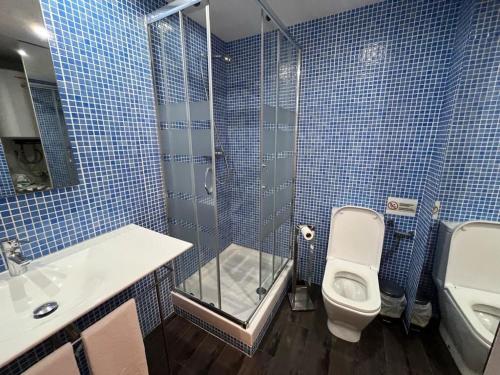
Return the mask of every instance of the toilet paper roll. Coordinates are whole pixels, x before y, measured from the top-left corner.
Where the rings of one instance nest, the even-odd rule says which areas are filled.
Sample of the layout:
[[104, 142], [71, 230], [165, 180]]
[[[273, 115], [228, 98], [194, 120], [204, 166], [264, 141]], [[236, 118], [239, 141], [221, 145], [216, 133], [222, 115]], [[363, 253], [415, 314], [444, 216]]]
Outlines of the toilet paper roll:
[[315, 234], [313, 230], [310, 229], [307, 225], [303, 225], [301, 228], [301, 233], [305, 240], [309, 241], [313, 239]]

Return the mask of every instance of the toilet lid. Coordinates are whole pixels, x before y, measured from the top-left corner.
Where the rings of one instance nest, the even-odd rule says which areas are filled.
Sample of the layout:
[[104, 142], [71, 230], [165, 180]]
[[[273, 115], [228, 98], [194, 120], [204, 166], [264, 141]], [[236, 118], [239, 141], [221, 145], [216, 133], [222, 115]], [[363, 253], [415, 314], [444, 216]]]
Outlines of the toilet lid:
[[382, 250], [384, 235], [384, 223], [383, 216], [376, 212], [367, 208], [351, 206], [347, 206], [332, 210], [327, 259], [333, 259], [337, 258], [369, 266], [377, 270], [379, 269], [380, 259]]
[[453, 232], [450, 242], [448, 261], [445, 278], [445, 285], [450, 285], [487, 291], [495, 293], [500, 293], [500, 274], [498, 267], [500, 256], [500, 223], [496, 222], [478, 221], [471, 221], [457, 226]]

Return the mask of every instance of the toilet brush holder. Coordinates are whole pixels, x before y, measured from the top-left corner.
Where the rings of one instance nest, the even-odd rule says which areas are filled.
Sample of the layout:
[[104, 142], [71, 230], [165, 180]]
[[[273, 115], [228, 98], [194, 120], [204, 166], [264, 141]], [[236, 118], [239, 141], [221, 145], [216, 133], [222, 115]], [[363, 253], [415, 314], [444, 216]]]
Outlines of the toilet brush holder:
[[[310, 311], [315, 310], [315, 306], [310, 296], [312, 265], [312, 260], [314, 252], [315, 231], [315, 227], [311, 225], [296, 225], [294, 235], [293, 258], [292, 281], [291, 291], [288, 296], [292, 311]], [[298, 285], [298, 247], [300, 236], [308, 243], [308, 250], [304, 284]]]

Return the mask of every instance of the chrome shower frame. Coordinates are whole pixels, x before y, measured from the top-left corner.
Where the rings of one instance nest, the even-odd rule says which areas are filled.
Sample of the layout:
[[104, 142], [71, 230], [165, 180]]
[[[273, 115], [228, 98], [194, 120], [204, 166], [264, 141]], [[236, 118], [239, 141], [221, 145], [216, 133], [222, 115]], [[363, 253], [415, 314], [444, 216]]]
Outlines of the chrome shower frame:
[[[152, 40], [149, 25], [159, 21], [175, 14], [179, 14], [182, 62], [184, 72], [186, 112], [190, 150], [192, 156], [192, 147], [191, 124], [189, 103], [188, 72], [187, 59], [184, 42], [185, 38], [182, 18], [184, 10], [202, 4], [204, 8], [206, 20], [207, 51], [208, 67], [208, 98], [210, 122], [211, 146], [211, 165], [214, 181], [216, 181], [216, 171], [215, 166], [218, 153], [216, 149], [216, 132], [213, 103], [213, 79], [211, 37], [210, 8], [209, 1], [195, 0], [175, 0], [145, 16], [145, 27], [149, 40], [150, 64], [153, 72]], [[295, 119], [293, 141], [292, 182], [292, 193], [290, 218], [292, 227], [294, 222], [295, 194], [296, 190], [297, 153], [299, 97], [301, 62], [301, 48], [265, 0], [255, 0], [265, 15], [271, 19], [280, 32], [297, 50], [296, 94], [295, 103]], [[219, 255], [220, 251], [218, 235], [216, 237], [216, 250], [218, 307], [202, 301], [202, 283], [200, 250], [198, 253], [198, 261], [200, 266], [198, 269], [200, 294], [198, 298], [176, 287], [176, 292], [214, 312], [246, 328], [252, 319], [253, 315], [245, 322], [225, 312], [221, 307], [221, 281]], [[213, 182], [213, 191], [212, 195], [215, 203], [214, 218], [215, 233], [219, 233], [218, 222], [217, 197], [217, 184]], [[276, 273], [273, 282], [285, 267], [292, 256], [294, 232], [292, 228], [290, 235], [291, 240], [288, 259]], [[157, 96], [155, 88], [156, 82], [153, 74], [153, 90], [154, 104], [157, 115], [157, 126], [160, 130], [159, 112]], [[161, 169], [163, 184], [163, 194], [165, 207], [167, 211], [167, 187], [165, 183], [166, 173], [162, 165]], [[261, 271], [262, 267], [262, 251], [259, 256], [259, 285], [262, 285]], [[200, 249], [200, 239], [198, 233], [196, 246]], [[261, 128], [263, 119], [263, 108], [261, 104]], [[197, 212], [196, 199], [194, 199], [194, 211]], [[191, 174], [192, 181], [194, 181], [194, 173], [192, 169]], [[263, 45], [261, 45], [261, 64], [263, 55], [262, 51]], [[177, 285], [174, 270], [174, 285]], [[263, 83], [263, 77], [261, 77], [261, 91]], [[262, 131], [261, 133], [261, 153], [262, 151]], [[159, 138], [157, 146], [161, 147]], [[195, 196], [194, 186], [192, 192]], [[274, 249], [273, 251], [273, 263], [274, 261]], [[175, 267], [175, 261], [171, 264]], [[278, 58], [278, 67], [280, 62]], [[198, 226], [198, 222], [194, 223]]]
[[[201, 4], [203, 0], [176, 0], [145, 16], [145, 26], [149, 41], [150, 63], [152, 71], [154, 70], [152, 51], [152, 43], [149, 25], [159, 21], [175, 14], [179, 16], [179, 25], [183, 71], [184, 90], [184, 94], [186, 101], [186, 115], [189, 129], [188, 133], [190, 152], [192, 156], [192, 144], [189, 95], [187, 58], [185, 48], [185, 33], [183, 25], [183, 11], [197, 5]], [[213, 181], [216, 181], [215, 174], [216, 155], [217, 151], [215, 147], [215, 126], [213, 104], [213, 74], [211, 61], [212, 57], [211, 42], [210, 15], [210, 10], [208, 1], [203, 1], [206, 20], [207, 54], [208, 64], [208, 98], [210, 123], [211, 143], [211, 168], [213, 177]], [[176, 287], [176, 291], [186, 297], [223, 316], [240, 324], [244, 323], [221, 310], [221, 302], [220, 267], [218, 253], [216, 257], [217, 270], [218, 308], [202, 301], [202, 287], [201, 254], [198, 249], [198, 274], [200, 299]], [[217, 190], [216, 183], [213, 182], [211, 194], [215, 203], [214, 216], [214, 230], [218, 234]], [[153, 93], [155, 109], [157, 114], [157, 128], [159, 132], [160, 127], [158, 103], [155, 87], [156, 83], [153, 74]], [[162, 165], [161, 169], [163, 184], [163, 194], [165, 205], [165, 211], [167, 211], [167, 187], [165, 181], [166, 173]], [[197, 231], [197, 240], [196, 247], [200, 250], [201, 246], [199, 231]], [[193, 209], [197, 218], [197, 209], [196, 199], [193, 199]], [[219, 245], [218, 236], [216, 236], [216, 249], [220, 252]], [[194, 172], [191, 168], [191, 179], [194, 183]], [[193, 184], [193, 196], [196, 196], [195, 188]], [[161, 150], [160, 139], [158, 139], [158, 145]], [[175, 272], [175, 262], [171, 263]], [[177, 285], [176, 280], [174, 280], [174, 285]], [[198, 227], [197, 219], [196, 220], [196, 227]]]

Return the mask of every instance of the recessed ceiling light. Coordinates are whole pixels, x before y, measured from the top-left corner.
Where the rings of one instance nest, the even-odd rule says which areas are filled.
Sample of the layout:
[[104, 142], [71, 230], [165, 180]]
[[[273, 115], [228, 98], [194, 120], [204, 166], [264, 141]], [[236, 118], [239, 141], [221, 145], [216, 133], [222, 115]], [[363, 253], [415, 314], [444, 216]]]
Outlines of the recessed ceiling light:
[[19, 55], [23, 57], [27, 57], [29, 55], [22, 49], [18, 49], [17, 51]]
[[36, 36], [43, 40], [48, 40], [50, 35], [49, 31], [42, 25], [38, 24], [33, 24], [32, 26], [31, 24], [31, 29]]

